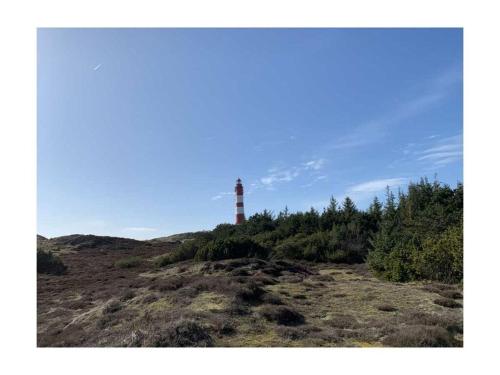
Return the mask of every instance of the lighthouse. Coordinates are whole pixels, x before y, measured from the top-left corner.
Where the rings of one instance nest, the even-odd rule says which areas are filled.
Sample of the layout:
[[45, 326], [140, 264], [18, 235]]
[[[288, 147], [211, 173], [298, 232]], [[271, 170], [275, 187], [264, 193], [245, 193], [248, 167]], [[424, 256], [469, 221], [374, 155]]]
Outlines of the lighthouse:
[[236, 198], [236, 224], [240, 224], [244, 222], [245, 218], [244, 212], [243, 197], [243, 186], [239, 177], [236, 182], [235, 190]]

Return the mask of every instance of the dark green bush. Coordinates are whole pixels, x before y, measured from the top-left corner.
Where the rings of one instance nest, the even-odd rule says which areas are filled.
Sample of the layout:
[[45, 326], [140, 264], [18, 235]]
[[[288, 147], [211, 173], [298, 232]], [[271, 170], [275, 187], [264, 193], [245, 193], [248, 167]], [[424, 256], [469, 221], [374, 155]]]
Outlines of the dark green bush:
[[139, 266], [142, 262], [141, 258], [136, 256], [132, 256], [130, 257], [124, 258], [119, 260], [115, 262], [115, 267], [122, 268], [131, 268]]
[[318, 261], [323, 262], [328, 260], [333, 252], [333, 248], [330, 236], [325, 232], [316, 232], [307, 237], [304, 242], [303, 258], [310, 261]]
[[386, 278], [392, 281], [401, 281], [406, 282], [414, 279], [415, 275], [413, 257], [417, 250], [417, 249], [408, 242], [397, 244], [395, 247], [388, 255], [386, 259], [386, 272], [385, 274]]
[[278, 258], [299, 259], [303, 259], [304, 254], [303, 253], [304, 247], [304, 243], [305, 235], [301, 234], [289, 238], [285, 240], [275, 247], [274, 251], [274, 255]]
[[67, 269], [66, 265], [64, 265], [60, 258], [56, 256], [50, 251], [47, 252], [42, 250], [37, 250], [37, 272], [42, 273], [56, 275], [62, 275], [66, 273]]
[[428, 238], [423, 244], [422, 249], [416, 257], [415, 266], [417, 274], [422, 278], [433, 280], [439, 280], [445, 282], [460, 282], [463, 278], [463, 232], [461, 227], [457, 226], [452, 226], [440, 235]]
[[188, 240], [183, 243], [173, 251], [163, 256], [159, 257], [156, 261], [157, 266], [162, 267], [174, 263], [194, 258], [199, 248], [205, 244], [205, 239], [196, 239], [194, 240]]
[[258, 243], [263, 247], [267, 249], [270, 251], [276, 246], [278, 242], [284, 238], [282, 234], [280, 232], [276, 231], [266, 231], [252, 236], [252, 239]]
[[248, 257], [266, 258], [268, 254], [268, 250], [267, 250], [249, 237], [242, 236], [240, 237], [232, 237], [225, 239], [219, 239], [209, 242], [197, 250], [195, 257], [196, 260], [208, 260], [212, 261], [217, 260]]

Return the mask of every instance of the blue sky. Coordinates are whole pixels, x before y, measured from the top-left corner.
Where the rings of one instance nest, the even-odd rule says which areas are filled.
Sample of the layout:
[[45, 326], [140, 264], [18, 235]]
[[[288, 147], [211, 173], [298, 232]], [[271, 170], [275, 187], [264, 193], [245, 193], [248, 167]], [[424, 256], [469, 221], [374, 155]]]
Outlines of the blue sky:
[[462, 29], [38, 29], [38, 99], [38, 233], [50, 237], [74, 233], [88, 233], [137, 238], [152, 238], [180, 232], [209, 229], [220, 223], [234, 221], [234, 183], [241, 176], [245, 189], [245, 209], [247, 216], [266, 208], [277, 212], [287, 206], [292, 211], [324, 207], [332, 195], [341, 200], [348, 194], [360, 208], [366, 208], [375, 195], [383, 198], [386, 185], [396, 190], [425, 175], [453, 186], [463, 179]]

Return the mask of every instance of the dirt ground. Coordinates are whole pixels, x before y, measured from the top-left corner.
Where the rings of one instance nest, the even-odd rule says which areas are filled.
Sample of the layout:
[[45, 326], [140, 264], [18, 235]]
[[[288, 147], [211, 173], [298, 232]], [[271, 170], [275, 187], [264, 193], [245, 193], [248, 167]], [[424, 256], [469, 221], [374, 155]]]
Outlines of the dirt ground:
[[[462, 290], [460, 286], [435, 283], [395, 283], [382, 281], [373, 276], [365, 265], [348, 265], [297, 263], [286, 261], [265, 261], [254, 259], [239, 259], [216, 262], [184, 262], [158, 269], [153, 262], [156, 256], [166, 253], [177, 245], [167, 243], [131, 243], [118, 248], [93, 244], [76, 247], [72, 245], [59, 246], [56, 251], [68, 268], [68, 272], [61, 276], [37, 274], [37, 346], [144, 346], [305, 347], [327, 346], [334, 347], [410, 346], [462, 346], [463, 334]], [[141, 261], [127, 269], [114, 264], [131, 256], [139, 257]]]

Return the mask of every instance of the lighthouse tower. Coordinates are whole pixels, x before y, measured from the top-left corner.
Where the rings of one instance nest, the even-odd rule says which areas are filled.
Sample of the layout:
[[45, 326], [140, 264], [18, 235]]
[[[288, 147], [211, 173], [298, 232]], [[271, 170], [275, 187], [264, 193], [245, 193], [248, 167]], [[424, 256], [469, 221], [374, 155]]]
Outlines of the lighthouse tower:
[[239, 177], [236, 182], [235, 190], [236, 198], [236, 224], [240, 224], [244, 222], [245, 218], [244, 212], [243, 197], [243, 186]]

